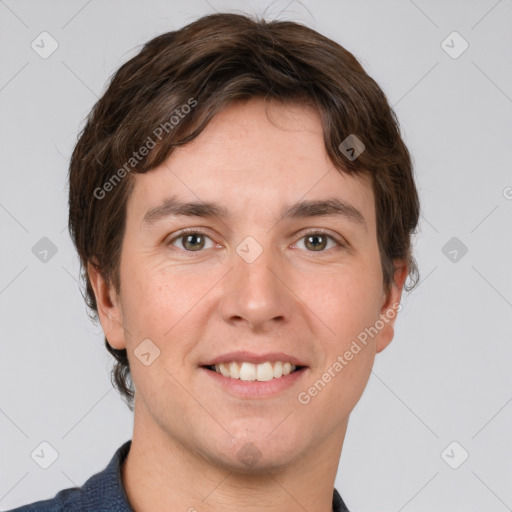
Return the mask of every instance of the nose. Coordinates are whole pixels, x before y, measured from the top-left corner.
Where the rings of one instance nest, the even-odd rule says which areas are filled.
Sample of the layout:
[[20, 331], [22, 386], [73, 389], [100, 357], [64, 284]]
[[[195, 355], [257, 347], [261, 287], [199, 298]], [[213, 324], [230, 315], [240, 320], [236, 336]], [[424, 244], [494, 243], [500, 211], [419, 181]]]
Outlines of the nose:
[[225, 322], [232, 324], [245, 324], [248, 329], [256, 331], [265, 331], [275, 328], [277, 324], [284, 324], [289, 320], [291, 304], [290, 292], [285, 283], [286, 279], [280, 266], [270, 249], [265, 249], [251, 264], [237, 254], [232, 255], [234, 268], [228, 274], [224, 283], [223, 294], [220, 305], [221, 314]]

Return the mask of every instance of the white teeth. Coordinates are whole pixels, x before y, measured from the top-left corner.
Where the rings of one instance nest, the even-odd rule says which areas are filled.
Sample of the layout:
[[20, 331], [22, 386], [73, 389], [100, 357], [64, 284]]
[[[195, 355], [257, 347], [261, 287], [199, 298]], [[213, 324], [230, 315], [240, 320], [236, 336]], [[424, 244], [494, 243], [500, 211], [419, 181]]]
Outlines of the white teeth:
[[234, 362], [230, 362], [232, 363], [229, 363], [229, 373], [233, 378], [238, 379], [240, 378], [240, 373], [238, 363]]
[[297, 367], [289, 362], [284, 362], [278, 361], [274, 363], [270, 362], [266, 362], [259, 364], [255, 364], [247, 362], [240, 363], [234, 361], [227, 363], [215, 364], [215, 371], [222, 374], [223, 376], [246, 381], [267, 381], [287, 375], [294, 371]]
[[277, 361], [274, 366], [274, 378], [278, 378], [282, 376], [283, 374], [283, 364], [281, 361]]
[[222, 364], [219, 366], [220, 371], [223, 376], [228, 377], [230, 376], [229, 370]]
[[272, 365], [270, 362], [266, 362], [262, 364], [258, 364], [256, 367], [256, 379], [259, 381], [268, 381], [273, 379], [273, 370]]
[[240, 368], [240, 371], [239, 376], [240, 380], [251, 381], [257, 380], [256, 379], [257, 374], [256, 371], [256, 365], [247, 362], [243, 362]]

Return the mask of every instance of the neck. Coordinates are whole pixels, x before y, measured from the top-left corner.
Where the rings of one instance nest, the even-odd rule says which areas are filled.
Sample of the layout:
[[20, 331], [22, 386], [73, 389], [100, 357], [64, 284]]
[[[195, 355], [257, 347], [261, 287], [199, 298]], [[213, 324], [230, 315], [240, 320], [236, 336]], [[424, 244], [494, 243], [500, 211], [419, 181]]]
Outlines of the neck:
[[294, 512], [298, 510], [313, 510], [323, 512], [332, 512], [333, 488], [348, 420], [342, 427], [316, 446], [311, 446], [307, 453], [299, 454], [286, 465], [240, 471], [237, 466], [230, 467], [184, 446], [180, 441], [162, 430], [154, 422], [142, 421], [135, 410], [134, 429], [130, 451], [122, 466], [122, 479], [124, 488], [131, 506], [137, 512], [167, 512], [169, 508], [191, 512], [212, 512], [220, 510], [224, 512]]

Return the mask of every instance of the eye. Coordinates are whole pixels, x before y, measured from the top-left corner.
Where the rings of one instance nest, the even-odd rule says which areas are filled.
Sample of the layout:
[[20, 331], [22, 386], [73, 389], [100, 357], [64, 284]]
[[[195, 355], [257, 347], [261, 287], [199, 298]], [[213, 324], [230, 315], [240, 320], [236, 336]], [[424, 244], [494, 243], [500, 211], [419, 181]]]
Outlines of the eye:
[[325, 250], [329, 240], [334, 241], [334, 246], [341, 247], [345, 245], [338, 241], [334, 237], [322, 231], [317, 230], [305, 234], [300, 240], [304, 240], [304, 244], [307, 250], [311, 252], [325, 252]]
[[[210, 237], [201, 231], [195, 230], [188, 231], [182, 231], [181, 234], [173, 238], [168, 244], [175, 246], [175, 241], [180, 241], [179, 244], [182, 248], [188, 252], [198, 252], [205, 248], [213, 248], [213, 242]], [[205, 247], [206, 238], [212, 242], [212, 246], [208, 247]]]
[[[168, 245], [180, 248], [187, 252], [201, 252], [202, 249], [208, 249], [212, 248], [216, 245], [211, 238], [202, 231], [194, 229], [184, 230], [179, 234], [169, 241]], [[307, 232], [300, 240], [304, 240], [304, 245], [308, 252], [325, 252], [329, 241], [333, 242], [335, 247], [344, 247], [344, 244], [325, 232], [320, 230]], [[207, 239], [211, 242], [210, 247], [206, 246]]]

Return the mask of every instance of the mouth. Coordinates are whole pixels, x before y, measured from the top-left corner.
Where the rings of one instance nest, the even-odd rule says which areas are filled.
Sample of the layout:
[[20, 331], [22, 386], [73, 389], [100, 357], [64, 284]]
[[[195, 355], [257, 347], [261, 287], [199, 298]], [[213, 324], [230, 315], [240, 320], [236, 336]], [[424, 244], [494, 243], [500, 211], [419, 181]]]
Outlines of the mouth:
[[252, 381], [265, 382], [280, 379], [294, 373], [300, 372], [306, 369], [306, 366], [298, 365], [293, 364], [287, 361], [268, 361], [257, 364], [245, 361], [232, 361], [218, 364], [203, 365], [202, 368], [231, 379], [243, 381]]
[[278, 398], [282, 399], [282, 394], [300, 386], [309, 371], [309, 366], [293, 364], [289, 361], [265, 361], [258, 363], [253, 363], [246, 361], [235, 361], [224, 358], [224, 363], [206, 364], [199, 367], [208, 380], [220, 389], [237, 399], [247, 400], [257, 400]]

